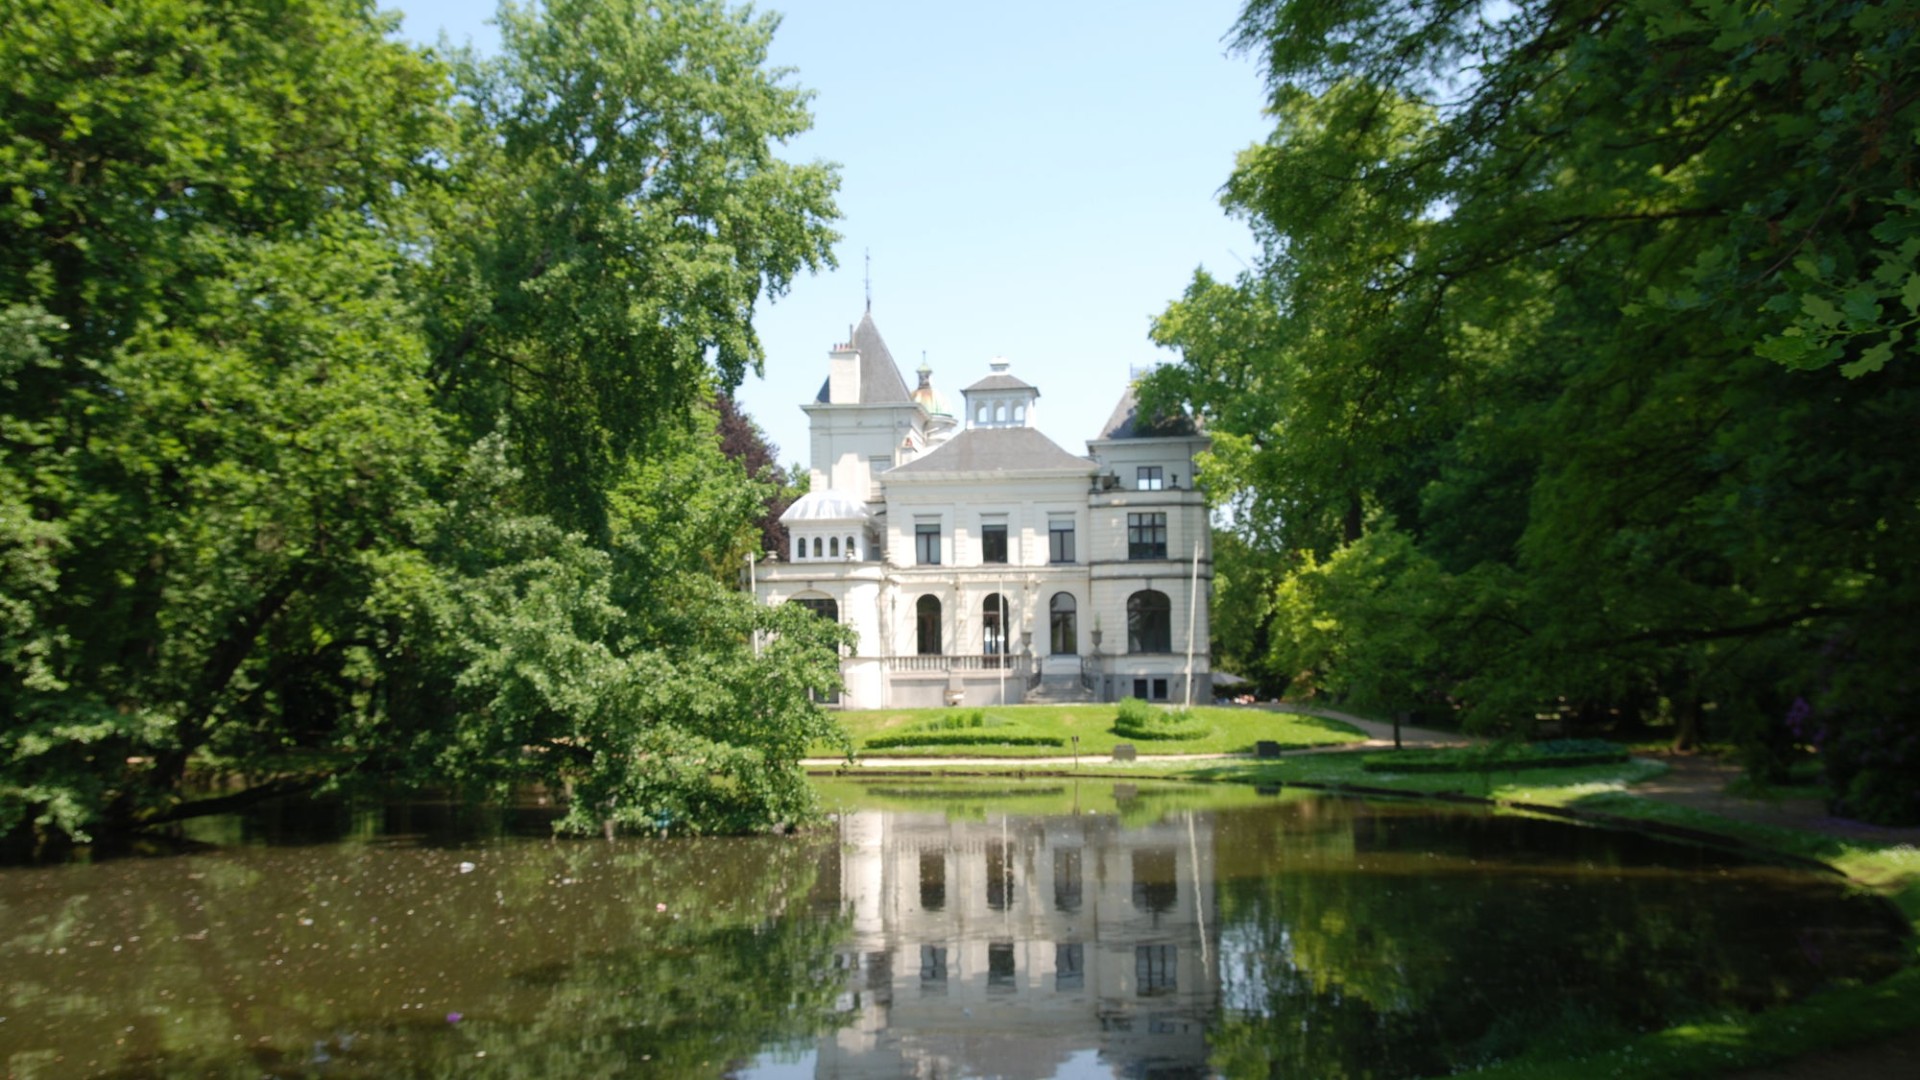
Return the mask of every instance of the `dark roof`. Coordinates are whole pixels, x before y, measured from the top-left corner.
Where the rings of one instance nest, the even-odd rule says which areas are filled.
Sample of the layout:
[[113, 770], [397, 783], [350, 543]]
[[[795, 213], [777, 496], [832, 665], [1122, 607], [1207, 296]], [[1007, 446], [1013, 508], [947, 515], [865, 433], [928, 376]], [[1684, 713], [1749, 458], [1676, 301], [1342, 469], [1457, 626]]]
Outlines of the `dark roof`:
[[[868, 312], [855, 327], [849, 345], [860, 354], [860, 387], [859, 404], [910, 404], [913, 400], [890, 352]], [[816, 403], [830, 403], [830, 375], [816, 396]]]
[[1076, 456], [1061, 448], [1036, 429], [1020, 427], [970, 429], [961, 432], [923, 457], [888, 471], [888, 479], [904, 474], [1007, 472], [1061, 469], [1082, 470], [1090, 474], [1096, 467], [1091, 459]]
[[1168, 418], [1141, 417], [1134, 387], [1130, 384], [1097, 438], [1098, 440], [1140, 438], [1158, 438], [1192, 436], [1199, 432], [1191, 418], [1183, 414]]
[[994, 373], [965, 388], [963, 392], [989, 391], [1013, 389], [1035, 389], [1032, 385], [1006, 373]]

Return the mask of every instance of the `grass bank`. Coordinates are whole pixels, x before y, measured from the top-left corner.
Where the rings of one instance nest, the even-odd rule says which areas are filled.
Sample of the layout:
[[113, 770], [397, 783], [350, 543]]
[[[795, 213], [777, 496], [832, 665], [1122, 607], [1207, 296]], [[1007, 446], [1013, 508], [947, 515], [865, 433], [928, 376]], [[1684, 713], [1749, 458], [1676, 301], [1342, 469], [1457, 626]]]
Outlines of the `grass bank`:
[[[949, 730], [971, 736], [998, 730], [1059, 739], [1059, 747], [1007, 746], [971, 739], [917, 746], [869, 747], [872, 741], [913, 733], [937, 734], [941, 725], [976, 711], [969, 709], [894, 709], [844, 712], [838, 715], [861, 758], [932, 758], [955, 757], [1023, 759], [1070, 756], [1077, 749], [1082, 758], [1109, 758], [1116, 744], [1133, 743], [1141, 754], [1252, 754], [1258, 741], [1273, 741], [1292, 749], [1346, 744], [1364, 740], [1364, 734], [1349, 724], [1319, 717], [1240, 708], [1197, 706], [1190, 710], [1200, 732], [1190, 737], [1144, 741], [1124, 737], [1113, 731], [1119, 708], [1115, 704], [989, 707], [979, 710], [988, 726], [981, 729], [955, 727]], [[835, 749], [821, 745], [813, 756], [832, 757]]]

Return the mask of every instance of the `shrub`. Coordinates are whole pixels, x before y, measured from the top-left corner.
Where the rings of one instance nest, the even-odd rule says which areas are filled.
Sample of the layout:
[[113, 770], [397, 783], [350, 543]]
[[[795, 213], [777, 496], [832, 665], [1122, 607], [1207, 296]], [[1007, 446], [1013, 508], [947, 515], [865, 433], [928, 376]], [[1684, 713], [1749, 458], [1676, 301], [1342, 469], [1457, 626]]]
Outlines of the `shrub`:
[[926, 730], [874, 736], [863, 743], [866, 749], [942, 746], [1042, 746], [1062, 747], [1066, 741], [1061, 737], [1028, 733], [1009, 729], [986, 728], [981, 730]]
[[1169, 741], [1202, 738], [1210, 732], [1210, 726], [1189, 711], [1158, 708], [1139, 698], [1125, 698], [1119, 704], [1118, 713], [1112, 729], [1115, 734], [1125, 739]]

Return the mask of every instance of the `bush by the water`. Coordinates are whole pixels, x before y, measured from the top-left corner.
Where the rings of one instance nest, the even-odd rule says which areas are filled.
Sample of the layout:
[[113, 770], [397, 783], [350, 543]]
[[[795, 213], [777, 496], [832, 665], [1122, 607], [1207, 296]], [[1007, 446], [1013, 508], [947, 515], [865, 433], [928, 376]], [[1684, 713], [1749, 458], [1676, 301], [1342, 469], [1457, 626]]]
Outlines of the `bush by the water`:
[[1121, 700], [1112, 730], [1117, 735], [1127, 739], [1168, 741], [1202, 738], [1210, 732], [1210, 726], [1189, 711], [1156, 707], [1141, 699], [1132, 697]]
[[1367, 772], [1434, 773], [1572, 767], [1625, 762], [1630, 756], [1625, 748], [1603, 740], [1583, 739], [1558, 739], [1529, 744], [1477, 746], [1428, 750], [1406, 750], [1370, 755], [1363, 760], [1362, 767]]
[[864, 741], [864, 748], [871, 749], [940, 746], [1064, 746], [1064, 738], [1057, 736], [1036, 734], [1018, 727], [1001, 718], [987, 716], [983, 710], [974, 710], [927, 721], [908, 731], [873, 736]]

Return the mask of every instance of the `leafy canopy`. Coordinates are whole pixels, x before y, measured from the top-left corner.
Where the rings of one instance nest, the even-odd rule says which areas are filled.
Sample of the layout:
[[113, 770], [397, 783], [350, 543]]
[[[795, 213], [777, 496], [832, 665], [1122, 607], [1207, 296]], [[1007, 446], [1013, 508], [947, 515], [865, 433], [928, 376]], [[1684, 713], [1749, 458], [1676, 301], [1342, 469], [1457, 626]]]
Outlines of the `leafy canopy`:
[[1790, 702], [1804, 697], [1829, 727], [1902, 737], [1914, 640], [1919, 499], [1913, 455], [1900, 453], [1919, 412], [1911, 344], [1920, 302], [1914, 171], [1920, 148], [1920, 5], [1655, 0], [1574, 4], [1255, 0], [1238, 27], [1238, 42], [1268, 65], [1275, 133], [1242, 155], [1224, 196], [1262, 240], [1260, 264], [1231, 282], [1201, 275], [1156, 324], [1155, 338], [1183, 355], [1148, 391], [1201, 408], [1216, 432], [1212, 470], [1251, 549], [1286, 576], [1240, 575], [1274, 599], [1241, 604], [1263, 615], [1273, 671], [1396, 707], [1458, 713], [1483, 726], [1527, 725], [1539, 714], [1673, 724], [1684, 739], [1710, 721], [1770, 761], [1793, 741], [1780, 735]]
[[[834, 686], [838, 629], [754, 604], [729, 587], [772, 487], [722, 454], [710, 401], [761, 359], [751, 322], [756, 302], [830, 259], [833, 171], [781, 160], [777, 146], [806, 126], [805, 94], [764, 63], [773, 20], [694, 0], [505, 6], [500, 58], [441, 57], [400, 43], [366, 0], [21, 1], [0, 28], [0, 743], [0, 837], [20, 842], [134, 828], [318, 783], [393, 776], [483, 787], [528, 779], [576, 787], [572, 828], [667, 820], [687, 828], [757, 828], [805, 817], [812, 805], [795, 769], [802, 747], [833, 730], [809, 696]], [[225, 795], [203, 794], [196, 778], [217, 767], [233, 773]]]

